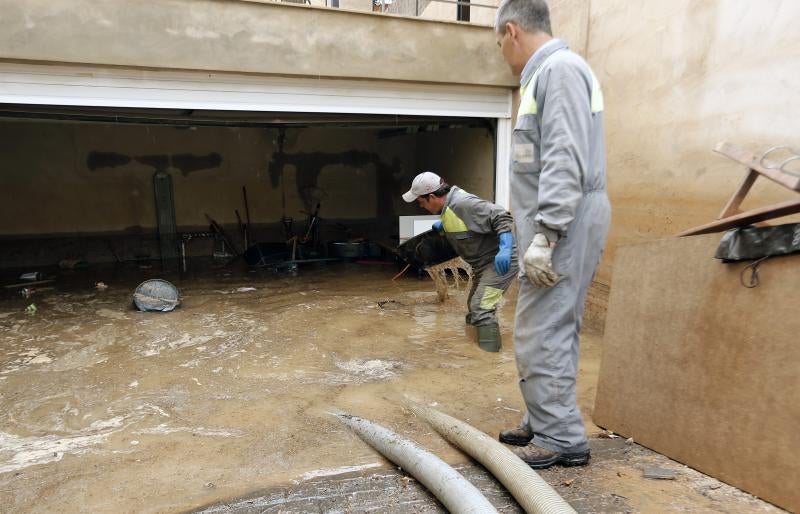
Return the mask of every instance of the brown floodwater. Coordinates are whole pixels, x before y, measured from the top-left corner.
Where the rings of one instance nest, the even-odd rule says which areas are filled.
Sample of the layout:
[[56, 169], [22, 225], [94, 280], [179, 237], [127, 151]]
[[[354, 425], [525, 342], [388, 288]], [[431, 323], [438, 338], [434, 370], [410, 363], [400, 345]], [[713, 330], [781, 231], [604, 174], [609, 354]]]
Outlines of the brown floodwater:
[[[464, 321], [466, 288], [451, 289], [447, 301], [440, 302], [432, 280], [408, 275], [393, 282], [394, 266], [336, 264], [302, 269], [297, 276], [224, 268], [168, 278], [180, 288], [183, 303], [171, 313], [141, 313], [131, 306], [131, 294], [139, 281], [160, 275], [154, 270], [110, 268], [60, 274], [55, 282], [26, 300], [12, 290], [0, 289], [0, 511], [6, 512], [178, 512], [258, 491], [346, 473], [389, 468], [389, 464], [329, 414], [339, 408], [376, 421], [430, 449], [452, 464], [465, 463], [467, 459], [401, 406], [405, 396], [428, 403], [491, 434], [520, 422], [523, 405], [518, 389], [511, 339], [515, 289], [498, 313], [504, 341], [501, 353], [481, 352]], [[599, 431], [590, 421], [599, 364], [600, 336], [584, 334], [578, 396], [590, 434]], [[109, 286], [102, 292], [93, 286], [100, 279]], [[33, 302], [37, 309], [32, 315], [24, 311]], [[653, 500], [643, 492], [644, 504]]]
[[[448, 458], [463, 458], [400, 407], [405, 395], [433, 403], [489, 431], [518, 422], [520, 405], [510, 340], [511, 302], [500, 312], [506, 346], [498, 355], [480, 351], [465, 326], [464, 286], [440, 304], [432, 280], [407, 276], [392, 283], [395, 267], [338, 264], [301, 270], [298, 276], [218, 270], [170, 279], [180, 288], [183, 303], [172, 313], [141, 313], [131, 307], [131, 293], [144, 276], [158, 276], [153, 270], [74, 272], [28, 299], [6, 294], [0, 301], [0, 499], [12, 511], [160, 512], [188, 509], [223, 498], [339, 470], [383, 465], [383, 460], [328, 414], [334, 408], [344, 409], [385, 424], [432, 447]], [[101, 279], [110, 287], [102, 292], [93, 287]], [[35, 315], [24, 312], [29, 303], [36, 303]]]

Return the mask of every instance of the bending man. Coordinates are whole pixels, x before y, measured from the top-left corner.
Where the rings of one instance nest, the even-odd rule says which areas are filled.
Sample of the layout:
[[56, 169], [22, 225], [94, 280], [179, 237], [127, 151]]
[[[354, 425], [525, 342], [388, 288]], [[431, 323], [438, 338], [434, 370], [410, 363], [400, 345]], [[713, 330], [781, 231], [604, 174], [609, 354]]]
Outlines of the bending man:
[[455, 186], [450, 186], [435, 173], [425, 172], [416, 176], [409, 191], [402, 196], [408, 204], [416, 201], [418, 205], [432, 214], [440, 214], [442, 219], [434, 224], [434, 229], [444, 234], [456, 253], [472, 267], [474, 275], [473, 284], [468, 299], [469, 312], [466, 318], [467, 323], [476, 326], [479, 346], [486, 351], [497, 352], [501, 347], [501, 340], [495, 308], [518, 272], [516, 247], [513, 234], [513, 219], [508, 211], [497, 205], [482, 199]]

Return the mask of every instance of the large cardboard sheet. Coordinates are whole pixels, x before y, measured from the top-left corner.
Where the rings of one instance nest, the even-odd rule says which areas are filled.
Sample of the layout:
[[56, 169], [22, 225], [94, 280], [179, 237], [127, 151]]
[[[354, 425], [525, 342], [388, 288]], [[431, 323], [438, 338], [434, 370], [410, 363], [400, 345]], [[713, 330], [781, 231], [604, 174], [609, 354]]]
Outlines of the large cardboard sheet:
[[701, 471], [791, 511], [800, 512], [800, 254], [769, 259], [760, 265], [760, 285], [749, 290], [740, 284], [740, 273], [747, 263], [724, 264], [712, 257], [722, 234], [674, 238], [619, 248], [615, 259], [594, 417], [595, 423]]

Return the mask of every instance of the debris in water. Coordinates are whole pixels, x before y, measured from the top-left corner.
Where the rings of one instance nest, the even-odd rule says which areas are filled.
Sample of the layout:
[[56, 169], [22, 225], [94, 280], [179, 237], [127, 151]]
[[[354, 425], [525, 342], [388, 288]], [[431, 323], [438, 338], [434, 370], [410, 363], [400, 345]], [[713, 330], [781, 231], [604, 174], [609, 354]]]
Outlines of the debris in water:
[[675, 479], [675, 472], [671, 470], [663, 468], [655, 467], [651, 467], [643, 469], [643, 476], [646, 478], [654, 479], [671, 480]]
[[[430, 266], [425, 269], [434, 282], [437, 294], [440, 302], [444, 302], [448, 296], [449, 284], [447, 276], [449, 272], [453, 278], [453, 282], [457, 290], [461, 289], [461, 284], [466, 282], [466, 289], [470, 288], [472, 284], [473, 274], [471, 266], [460, 257], [456, 257], [436, 265]], [[461, 276], [462, 271], [469, 277], [466, 280]]]
[[108, 287], [104, 282], [100, 281], [95, 283], [95, 289], [99, 291], [104, 291], [109, 288]]
[[395, 300], [387, 299], [389, 300], [386, 300], [378, 301], [377, 304], [379, 308], [384, 309], [387, 305], [392, 304], [403, 305], [403, 304]]
[[26, 314], [31, 315], [35, 315], [37, 311], [37, 306], [33, 303], [29, 305], [28, 305], [25, 310]]

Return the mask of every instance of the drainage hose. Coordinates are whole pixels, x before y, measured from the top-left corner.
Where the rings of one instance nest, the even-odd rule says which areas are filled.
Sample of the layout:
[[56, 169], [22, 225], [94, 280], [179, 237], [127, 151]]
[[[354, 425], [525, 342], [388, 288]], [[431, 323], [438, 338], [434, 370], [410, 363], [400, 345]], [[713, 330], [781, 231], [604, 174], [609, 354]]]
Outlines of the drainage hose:
[[493, 474], [508, 490], [528, 514], [575, 514], [575, 510], [546, 482], [531, 468], [504, 446], [487, 435], [466, 423], [426, 406], [408, 401], [409, 408], [417, 415], [428, 422], [440, 435], [479, 462]]
[[402, 438], [397, 434], [384, 427], [358, 417], [343, 413], [336, 413], [339, 419], [348, 426], [366, 442], [384, 456], [412, 475], [417, 480], [428, 488], [451, 513], [498, 513], [480, 491], [455, 470], [433, 454], [419, 447], [411, 441]]

